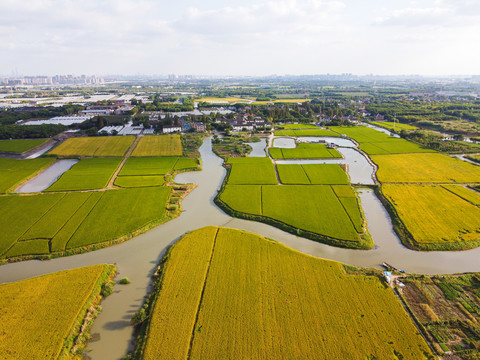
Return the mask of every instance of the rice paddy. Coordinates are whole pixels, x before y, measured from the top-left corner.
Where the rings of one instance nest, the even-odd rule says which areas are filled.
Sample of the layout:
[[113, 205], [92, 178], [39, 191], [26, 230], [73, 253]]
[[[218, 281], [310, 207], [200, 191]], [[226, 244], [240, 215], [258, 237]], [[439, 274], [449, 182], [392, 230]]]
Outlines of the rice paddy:
[[134, 150], [131, 156], [182, 156], [182, 146], [181, 142], [180, 135], [149, 135], [142, 137]]
[[360, 242], [360, 233], [363, 233], [363, 220], [357, 200], [354, 196], [351, 201], [342, 202], [342, 193], [338, 196], [331, 186], [325, 185], [290, 185], [278, 186], [272, 185], [254, 186], [226, 185], [219, 198], [232, 209], [241, 213], [260, 215], [286, 224], [293, 227], [332, 238], [352, 242]]
[[371, 156], [371, 159], [378, 165], [377, 178], [383, 183], [480, 183], [480, 167], [470, 163], [438, 153], [430, 154], [402, 154]]
[[[467, 200], [464, 190], [448, 188], [436, 185], [412, 185], [386, 184], [382, 187], [383, 194], [394, 206], [399, 217], [413, 238], [415, 245], [422, 249], [440, 249], [455, 248], [455, 243], [461, 243], [462, 248], [472, 247], [480, 238], [480, 208]], [[467, 196], [477, 202], [479, 197], [472, 192]], [[470, 247], [468, 242], [472, 242]]]
[[231, 358], [254, 359], [306, 359], [319, 357], [333, 359], [385, 359], [389, 358], [420, 359], [435, 359], [427, 345], [390, 288], [384, 286], [376, 276], [347, 275], [341, 263], [318, 259], [298, 252], [255, 234], [231, 229], [208, 227], [188, 234], [174, 245], [166, 259], [146, 332], [143, 359], [170, 359], [193, 358], [227, 359]]
[[290, 165], [278, 164], [277, 169], [279, 174], [280, 180], [283, 184], [311, 184], [315, 185], [326, 184], [348, 184], [348, 177], [345, 171], [337, 164], [314, 164]]
[[55, 162], [55, 159], [44, 158], [40, 158], [28, 160], [20, 160], [4, 158], [0, 158], [0, 193], [4, 193], [14, 189], [22, 182], [32, 177], [40, 171], [46, 168]]
[[116, 269], [111, 265], [97, 265], [59, 272], [17, 282], [0, 285], [0, 349], [1, 359], [46, 359], [73, 358], [71, 351], [72, 345], [81, 346], [77, 337], [86, 315], [88, 309], [93, 305], [97, 305], [102, 285], [115, 273]]
[[52, 253], [113, 241], [133, 233], [143, 228], [159, 222], [165, 217], [167, 203], [171, 189], [167, 187], [145, 187], [138, 188], [93, 192], [69, 193], [51, 193], [26, 196], [7, 196], [0, 197], [0, 228], [4, 229], [0, 243], [0, 258], [10, 258], [18, 256], [39, 255], [48, 255]]
[[342, 157], [340, 153], [335, 149], [326, 148], [328, 147], [323, 144], [301, 143], [295, 148], [277, 148], [275, 147], [269, 148], [269, 153], [272, 158], [277, 159], [317, 159], [338, 158]]
[[326, 129], [319, 129], [317, 126], [316, 129], [290, 130], [276, 130], [275, 132], [275, 136], [281, 136], [302, 137], [314, 136], [317, 137], [339, 137], [340, 135], [330, 130]]
[[228, 180], [229, 184], [234, 184], [238, 185], [247, 184], [277, 184], [278, 182], [276, 175], [275, 168], [273, 164], [269, 158], [229, 158], [226, 164], [231, 164], [231, 169]]
[[17, 153], [22, 153], [36, 147], [42, 145], [50, 139], [22, 139], [20, 140], [0, 140], [0, 152]]
[[105, 188], [109, 181], [120, 164], [122, 160], [121, 158], [86, 158], [81, 160], [68, 170], [54, 183], [45, 191], [59, 191], [82, 190], [100, 189]]
[[129, 157], [119, 173], [119, 176], [138, 175], [164, 175], [176, 170], [197, 169], [199, 165], [198, 159], [194, 159], [178, 157]]
[[47, 154], [51, 155], [55, 155], [63, 157], [67, 157], [84, 156], [89, 157], [94, 156], [99, 157], [103, 156], [114, 157], [123, 157], [134, 141], [134, 136], [113, 136], [111, 137], [81, 137], [68, 139], [53, 149]]
[[395, 129], [396, 131], [405, 130], [414, 130], [418, 129], [417, 127], [412, 125], [400, 123], [399, 122], [381, 121], [372, 122], [371, 123], [377, 126], [385, 128], [389, 130], [391, 130]]

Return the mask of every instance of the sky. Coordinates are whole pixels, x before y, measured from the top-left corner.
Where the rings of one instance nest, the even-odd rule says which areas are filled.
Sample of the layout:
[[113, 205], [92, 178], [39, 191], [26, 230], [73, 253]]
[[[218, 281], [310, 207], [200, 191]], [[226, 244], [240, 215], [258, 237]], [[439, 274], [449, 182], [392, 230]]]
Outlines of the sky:
[[480, 0], [433, 0], [413, 1], [391, 0], [333, 1], [311, 0], [175, 0], [0, 0], [0, 74], [11, 75], [16, 73], [24, 75], [85, 74], [93, 75], [118, 74], [130, 75], [143, 74], [243, 75], [302, 74], [406, 74], [435, 75], [480, 74]]

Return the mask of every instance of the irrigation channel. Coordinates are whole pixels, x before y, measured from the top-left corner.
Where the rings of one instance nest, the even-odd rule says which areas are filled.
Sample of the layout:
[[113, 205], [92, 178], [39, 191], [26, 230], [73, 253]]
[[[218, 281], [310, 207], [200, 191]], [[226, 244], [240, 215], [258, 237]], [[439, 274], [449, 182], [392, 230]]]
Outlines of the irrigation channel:
[[103, 310], [91, 329], [92, 339], [86, 350], [86, 354], [93, 359], [121, 359], [132, 346], [133, 327], [129, 324], [131, 316], [140, 309], [151, 285], [151, 276], [167, 247], [178, 239], [186, 232], [209, 225], [222, 226], [251, 231], [279, 241], [306, 254], [364, 267], [378, 267], [384, 261], [408, 272], [431, 274], [480, 271], [480, 248], [458, 252], [419, 252], [410, 250], [403, 246], [393, 231], [388, 214], [371, 189], [360, 189], [359, 193], [372, 236], [376, 244], [373, 250], [352, 250], [333, 247], [298, 237], [268, 225], [261, 223], [231, 218], [214, 205], [213, 200], [222, 182], [226, 172], [222, 165], [222, 160], [212, 152], [211, 138], [207, 138], [199, 149], [203, 162], [203, 171], [178, 174], [175, 180], [180, 183], [195, 183], [199, 185], [183, 202], [183, 213], [177, 218], [156, 227], [141, 235], [121, 244], [88, 253], [44, 261], [27, 261], [3, 265], [0, 269], [0, 282], [10, 282], [57, 271], [89, 265], [105, 263], [113, 263], [117, 265], [119, 273], [117, 279], [128, 277], [132, 283], [128, 285], [116, 285], [113, 293], [102, 302]]

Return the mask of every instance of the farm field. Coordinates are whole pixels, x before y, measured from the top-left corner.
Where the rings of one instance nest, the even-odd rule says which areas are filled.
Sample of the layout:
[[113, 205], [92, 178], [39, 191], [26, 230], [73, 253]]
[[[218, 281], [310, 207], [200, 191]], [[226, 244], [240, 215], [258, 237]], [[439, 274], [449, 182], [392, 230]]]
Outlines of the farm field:
[[326, 129], [319, 129], [317, 126], [316, 129], [293, 130], [276, 130], [275, 132], [275, 136], [285, 136], [298, 137], [311, 136], [334, 137], [339, 137], [340, 135], [330, 130]]
[[0, 152], [18, 153], [22, 153], [33, 148], [38, 146], [48, 141], [50, 139], [22, 139], [20, 140], [0, 140]]
[[111, 265], [97, 265], [64, 271], [12, 283], [0, 284], [1, 295], [0, 300], [0, 351], [2, 359], [41, 359], [74, 358], [71, 349], [74, 344], [81, 349], [83, 344], [77, 342], [76, 338], [89, 308], [93, 305], [98, 305], [98, 298], [101, 288], [116, 271], [115, 267]]
[[68, 170], [54, 183], [47, 189], [44, 191], [59, 191], [82, 190], [101, 189], [106, 186], [120, 164], [122, 160], [121, 158], [86, 158], [81, 160]]
[[464, 274], [457, 276], [408, 276], [401, 279], [406, 286], [398, 289], [402, 297], [421, 326], [426, 337], [439, 354], [443, 354], [448, 351], [452, 352], [454, 356], [460, 359], [476, 359], [472, 355], [480, 353], [480, 338], [477, 330], [480, 323], [480, 273]]
[[466, 158], [475, 162], [480, 163], [480, 154], [475, 154], [471, 155], [465, 155]]
[[377, 178], [383, 183], [480, 183], [480, 167], [470, 163], [438, 153], [430, 154], [400, 154], [371, 156], [371, 159], [378, 165]]
[[235, 97], [224, 97], [226, 98], [218, 97], [203, 97], [201, 98], [195, 99], [195, 102], [199, 102], [216, 103], [234, 104], [237, 103], [249, 103], [252, 102], [248, 99], [239, 98]]
[[296, 148], [279, 148], [273, 147], [269, 149], [270, 156], [275, 159], [311, 159], [334, 158], [342, 158], [341, 154], [335, 149], [330, 149], [325, 145], [321, 144], [299, 143]]
[[433, 250], [469, 248], [477, 246], [480, 239], [480, 208], [467, 201], [441, 186], [435, 185], [411, 185], [383, 184], [382, 190], [385, 197], [393, 204], [400, 219], [413, 238], [413, 245], [421, 249]]
[[417, 127], [412, 125], [395, 122], [385, 121], [372, 121], [371, 123], [377, 126], [388, 129], [389, 130], [393, 130], [395, 126], [395, 131], [406, 130], [416, 130], [419, 128]]
[[118, 176], [139, 175], [164, 175], [173, 171], [174, 170], [178, 170], [193, 169], [197, 168], [199, 164], [198, 159], [194, 159], [178, 157], [132, 157], [128, 158]]
[[374, 129], [363, 126], [345, 127], [332, 126], [330, 129], [339, 133], [339, 134], [343, 134], [355, 140], [360, 144], [360, 148], [368, 154], [371, 155], [398, 154], [436, 152], [433, 150], [424, 148], [412, 142], [406, 141], [408, 140], [393, 137]]
[[180, 135], [150, 135], [142, 137], [131, 155], [133, 156], [182, 156], [182, 147]]
[[275, 171], [275, 167], [269, 158], [229, 158], [226, 163], [231, 165], [231, 168], [228, 180], [229, 184], [243, 185], [250, 184], [277, 184], [278, 182]]
[[[226, 185], [219, 198], [230, 208], [241, 213], [259, 215], [281, 222], [295, 228], [351, 243], [351, 246], [360, 246], [361, 240], [359, 233], [363, 232], [363, 220], [355, 194], [350, 189], [350, 193], [339, 191], [338, 195], [330, 185], [286, 185], [280, 186], [276, 185], [252, 186]], [[348, 200], [343, 201], [347, 197], [355, 201]], [[249, 201], [245, 200], [249, 194]]]
[[24, 180], [33, 176], [41, 170], [46, 168], [55, 162], [55, 159], [44, 158], [40, 158], [28, 160], [20, 160], [4, 158], [0, 158], [0, 193], [4, 193], [14, 189], [13, 188]]
[[473, 204], [473, 205], [480, 206], [480, 193], [471, 189], [462, 186], [456, 185], [443, 185], [441, 186], [448, 190], [467, 201]]
[[165, 184], [165, 175], [141, 175], [139, 176], [118, 176], [115, 180], [114, 185], [125, 188], [140, 187], [161, 186]]
[[299, 123], [295, 124], [287, 124], [275, 126], [278, 128], [288, 130], [310, 129], [319, 129], [318, 126], [312, 124], [306, 123]]
[[53, 149], [47, 154], [51, 155], [55, 155], [64, 157], [85, 156], [89, 157], [94, 156], [99, 157], [103, 156], [116, 157], [123, 157], [134, 141], [134, 136], [113, 136], [111, 137], [86, 137], [72, 138], [68, 139]]
[[284, 98], [286, 99], [278, 99], [267, 101], [255, 101], [251, 104], [254, 105], [266, 105], [274, 103], [290, 103], [288, 104], [295, 103], [300, 104], [305, 102], [309, 102], [312, 100], [310, 99], [290, 99]]
[[4, 229], [0, 244], [0, 259], [32, 255], [48, 255], [52, 253], [113, 241], [164, 219], [167, 203], [171, 189], [167, 187], [143, 187], [145, 188], [122, 189], [97, 192], [67, 193], [50, 193], [28, 196], [0, 196], [0, 228]]
[[317, 358], [319, 354], [328, 359], [386, 359], [394, 357], [408, 359], [434, 359], [433, 355], [391, 289], [384, 286], [376, 276], [347, 275], [342, 264], [305, 255], [276, 242], [248, 232], [223, 228], [207, 227], [188, 234], [174, 245], [165, 259], [161, 287], [157, 284], [145, 340], [143, 351], [139, 356], [148, 359], [210, 358], [215, 359], [241, 358], [246, 359], [300, 359]]
[[312, 184], [316, 185], [325, 184], [348, 184], [348, 177], [345, 171], [337, 164], [315, 164], [293, 165], [278, 164], [277, 169], [279, 174], [280, 180], [283, 184]]

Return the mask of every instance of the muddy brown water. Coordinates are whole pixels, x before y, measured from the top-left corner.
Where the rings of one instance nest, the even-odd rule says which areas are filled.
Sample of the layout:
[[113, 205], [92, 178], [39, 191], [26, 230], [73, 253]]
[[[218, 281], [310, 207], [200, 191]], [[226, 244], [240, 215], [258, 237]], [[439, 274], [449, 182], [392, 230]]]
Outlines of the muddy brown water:
[[372, 236], [376, 244], [374, 250], [352, 250], [333, 247], [295, 236], [268, 225], [261, 223], [231, 218], [214, 205], [213, 200], [225, 176], [225, 170], [222, 166], [222, 160], [211, 151], [211, 139], [207, 138], [200, 149], [203, 162], [203, 171], [178, 174], [176, 181], [182, 183], [195, 183], [199, 185], [183, 202], [183, 212], [178, 218], [154, 228], [122, 244], [83, 254], [44, 261], [27, 261], [0, 266], [0, 282], [10, 282], [58, 271], [90, 265], [105, 263], [116, 264], [119, 272], [117, 280], [127, 276], [132, 282], [128, 285], [116, 285], [113, 293], [102, 302], [103, 310], [93, 325], [91, 333], [97, 340], [89, 344], [85, 353], [93, 359], [121, 359], [132, 347], [133, 328], [130, 324], [130, 317], [141, 308], [145, 297], [150, 290], [151, 276], [168, 246], [177, 240], [185, 233], [208, 225], [223, 226], [251, 231], [276, 240], [304, 253], [326, 259], [334, 260], [357, 266], [378, 267], [384, 261], [410, 272], [430, 274], [480, 271], [480, 248], [458, 252], [418, 252], [409, 250], [402, 245], [393, 231], [388, 214], [371, 189], [359, 189], [360, 196]]

